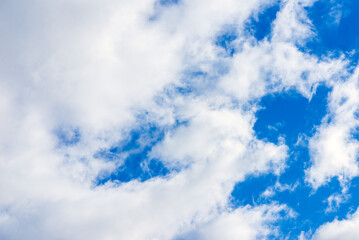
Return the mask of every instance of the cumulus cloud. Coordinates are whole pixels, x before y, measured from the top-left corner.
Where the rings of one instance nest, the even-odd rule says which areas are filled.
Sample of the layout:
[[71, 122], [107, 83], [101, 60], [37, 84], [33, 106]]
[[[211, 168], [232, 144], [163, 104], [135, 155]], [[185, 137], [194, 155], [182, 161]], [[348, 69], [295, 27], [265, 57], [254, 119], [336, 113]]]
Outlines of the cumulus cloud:
[[[185, 0], [165, 7], [153, 0], [129, 1], [76, 1], [62, 0], [54, 2], [38, 0], [30, 2], [5, 0], [0, 3], [0, 30], [3, 34], [0, 43], [0, 54], [2, 61], [0, 68], [0, 139], [0, 239], [171, 239], [191, 233], [204, 239], [239, 239], [253, 239], [267, 236], [276, 232], [271, 224], [281, 217], [279, 211], [289, 211], [284, 205], [276, 204], [252, 207], [229, 208], [229, 197], [234, 185], [252, 174], [272, 173], [278, 175], [286, 168], [287, 146], [282, 142], [277, 145], [257, 139], [253, 130], [257, 105], [252, 102], [269, 93], [294, 88], [309, 99], [318, 83], [336, 81], [346, 65], [343, 59], [320, 59], [300, 51], [297, 46], [313, 34], [304, 10], [312, 1], [283, 1], [270, 37], [259, 42], [245, 32], [244, 23], [253, 15], [278, 2], [267, 0], [245, 1]], [[125, 138], [126, 134], [146, 121], [166, 130], [164, 139], [154, 146], [147, 157], [159, 159], [171, 172], [167, 175], [142, 182], [135, 179], [127, 183], [109, 181], [99, 187], [93, 184], [102, 171], [114, 171], [123, 163], [118, 160], [108, 161], [93, 156], [99, 149], [110, 148]], [[323, 152], [321, 146], [331, 142], [328, 136], [322, 144], [322, 134], [331, 136], [332, 131], [323, 125], [313, 140], [314, 164], [308, 175], [313, 183], [341, 174], [348, 178], [356, 175], [353, 158], [356, 152], [356, 142], [351, 145], [346, 142], [354, 115], [355, 91], [345, 103], [336, 105], [335, 99], [344, 91], [352, 91], [351, 80], [335, 87], [331, 99], [331, 111], [342, 120], [333, 120], [334, 130], [339, 129], [339, 137], [332, 136], [347, 151], [336, 154]], [[233, 42], [236, 52], [233, 57], [227, 57], [214, 41], [223, 28], [233, 25], [238, 38]], [[334, 158], [344, 153], [341, 163], [336, 160], [323, 162], [316, 154], [327, 154]], [[189, 85], [193, 91], [188, 94], [179, 94], [175, 87]], [[76, 141], [60, 145], [59, 130], [68, 140], [78, 135]], [[201, 76], [188, 77], [194, 72], [201, 72]], [[148, 114], [145, 119], [138, 119], [142, 113]], [[186, 121], [183, 125], [176, 126], [176, 121]]]
[[359, 219], [358, 212], [357, 212], [352, 215], [349, 216], [348, 219], [342, 220], [340, 221], [336, 219], [333, 222], [327, 223], [321, 226], [315, 233], [313, 237], [313, 239], [323, 240], [340, 239], [345, 239], [352, 240], [357, 239], [359, 233], [358, 229]]
[[311, 156], [313, 163], [312, 167], [307, 172], [307, 179], [315, 188], [328, 182], [331, 178], [336, 177], [344, 184], [354, 177], [358, 175], [359, 171], [357, 161], [359, 146], [357, 139], [353, 138], [358, 126], [357, 114], [358, 108], [358, 69], [352, 76], [344, 81], [333, 84], [333, 89], [329, 97], [329, 115], [323, 120], [323, 124], [319, 127], [318, 132], [310, 141], [309, 145], [311, 152]]
[[249, 208], [250, 207], [239, 208], [232, 212], [225, 212], [213, 221], [207, 224], [200, 229], [198, 234], [197, 239], [206, 239], [210, 240], [221, 239], [233, 240], [238, 239], [243, 239], [245, 240], [262, 238], [265, 239], [271, 236], [278, 236], [278, 229], [275, 227], [270, 227], [267, 225], [274, 222], [279, 218], [278, 214], [284, 211], [284, 214], [288, 214], [288, 218], [293, 217], [291, 212], [287, 210], [285, 206], [271, 205], [264, 205], [259, 207]]

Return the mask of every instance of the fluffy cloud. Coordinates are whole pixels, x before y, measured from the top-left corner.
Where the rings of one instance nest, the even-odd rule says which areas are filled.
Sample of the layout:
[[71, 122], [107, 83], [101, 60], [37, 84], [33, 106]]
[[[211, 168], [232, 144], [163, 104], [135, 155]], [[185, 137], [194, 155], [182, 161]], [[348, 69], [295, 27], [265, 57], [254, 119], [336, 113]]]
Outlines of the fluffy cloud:
[[316, 232], [313, 237], [313, 239], [318, 240], [344, 239], [352, 240], [357, 239], [359, 233], [358, 229], [359, 219], [358, 211], [352, 215], [349, 216], [348, 219], [340, 221], [338, 220], [334, 220], [333, 222], [327, 223], [321, 226]]
[[333, 177], [338, 177], [342, 184], [346, 182], [359, 174], [359, 170], [357, 162], [357, 158], [359, 149], [359, 143], [353, 136], [358, 126], [357, 113], [359, 100], [358, 96], [359, 91], [358, 84], [358, 69], [349, 79], [342, 82], [336, 82], [333, 86], [333, 90], [329, 97], [329, 114], [324, 120], [317, 133], [310, 141], [311, 157], [314, 165], [307, 171], [307, 179], [313, 186], [317, 187], [327, 182]]
[[230, 240], [241, 239], [245, 240], [262, 238], [264, 239], [270, 236], [278, 236], [278, 230], [274, 227], [268, 227], [268, 225], [274, 222], [279, 218], [278, 213], [285, 211], [290, 217], [291, 213], [287, 210], [285, 206], [267, 205], [263, 205], [258, 207], [252, 208], [247, 207], [239, 208], [232, 212], [225, 212], [221, 215], [201, 228], [198, 232], [196, 239], [209, 239], [207, 240], [223, 239]]
[[[204, 239], [227, 234], [227, 239], [264, 237], [275, 232], [270, 224], [281, 216], [277, 213], [287, 208], [277, 204], [233, 209], [228, 208], [229, 196], [235, 183], [244, 180], [249, 174], [272, 173], [279, 175], [284, 168], [288, 150], [284, 143], [274, 144], [258, 140], [252, 130], [256, 106], [251, 102], [271, 92], [294, 88], [309, 98], [318, 83], [334, 81], [346, 65], [342, 59], [319, 59], [299, 51], [296, 45], [312, 35], [310, 23], [306, 19], [303, 6], [309, 5], [310, 1], [283, 1], [270, 38], [259, 42], [245, 33], [244, 24], [248, 18], [278, 1], [244, 1], [182, 1], [174, 5], [163, 6], [153, 0], [129, 1], [75, 1], [62, 0], [54, 2], [36, 0], [31, 3], [24, 1], [1, 1], [0, 6], [0, 29], [3, 36], [0, 41], [0, 58], [4, 60], [0, 67], [0, 173], [0, 239], [170, 239], [193, 232]], [[109, 182], [101, 186], [94, 186], [94, 182], [101, 171], [115, 171], [120, 162], [99, 159], [93, 156], [98, 150], [111, 147], [126, 137], [127, 133], [147, 120], [163, 128], [175, 125], [176, 120], [183, 120], [189, 123], [168, 129], [164, 139], [154, 147], [148, 156], [158, 158], [172, 171], [167, 176], [154, 178], [144, 182], [135, 179], [127, 183]], [[229, 25], [234, 27], [238, 37], [234, 44], [236, 52], [232, 59], [223, 55], [223, 49], [215, 45], [215, 38]], [[60, 145], [57, 133], [59, 129], [71, 137], [74, 128], [81, 134], [76, 144]], [[196, 89], [192, 94], [182, 95], [172, 89], [186, 84]], [[192, 70], [202, 72], [205, 77], [187, 77]], [[140, 120], [136, 117], [146, 111], [150, 117]], [[352, 166], [351, 154], [344, 165]], [[337, 172], [323, 172], [333, 177]], [[288, 17], [293, 24], [288, 26]]]

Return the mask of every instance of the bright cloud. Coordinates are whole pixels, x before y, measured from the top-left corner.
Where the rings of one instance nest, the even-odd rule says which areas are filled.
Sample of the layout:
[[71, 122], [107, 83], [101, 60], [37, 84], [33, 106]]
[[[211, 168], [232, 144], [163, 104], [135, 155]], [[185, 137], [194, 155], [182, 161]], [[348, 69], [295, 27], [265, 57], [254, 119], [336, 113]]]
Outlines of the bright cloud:
[[[319, 56], [303, 50], [305, 44], [315, 38], [316, 31], [306, 11], [316, 2], [307, 0], [206, 1], [202, 0], [164, 1], [147, 0], [135, 1], [78, 1], [62, 0], [54, 2], [38, 0], [32, 2], [4, 0], [0, 4], [0, 54], [1, 58], [0, 77], [0, 239], [199, 239], [250, 239], [280, 237], [284, 234], [278, 221], [292, 221], [299, 216], [288, 203], [270, 199], [275, 197], [274, 189], [280, 192], [295, 192], [300, 184], [280, 183], [281, 177], [289, 168], [293, 150], [284, 137], [275, 142], [259, 138], [253, 127], [257, 119], [260, 99], [267, 95], [294, 90], [310, 101], [320, 84], [332, 89], [328, 99], [328, 112], [313, 137], [309, 138], [310, 164], [305, 170], [305, 179], [313, 189], [318, 189], [335, 177], [339, 178], [343, 186], [358, 175], [357, 156], [358, 144], [352, 133], [358, 128], [357, 117], [358, 94], [357, 73], [350, 73], [349, 61], [344, 53], [337, 56]], [[274, 185], [267, 188], [266, 199], [272, 202], [251, 206], [234, 204], [231, 193], [237, 184], [262, 175], [274, 176], [277, 180]], [[252, 21], [274, 5], [279, 7], [269, 26], [270, 34], [259, 41], [248, 28]], [[116, 173], [127, 164], [130, 172], [135, 164], [150, 176], [145, 179], [135, 177], [123, 182]], [[318, 229], [315, 237], [323, 239], [340, 225], [356, 224], [354, 215], [348, 220], [330, 222]], [[151, 175], [150, 160], [159, 161], [166, 170], [164, 174]], [[327, 201], [338, 206], [347, 200], [334, 192]], [[144, 136], [131, 139], [130, 134], [141, 128]], [[226, 46], [217, 42], [220, 36], [227, 41]], [[156, 129], [159, 135], [153, 136], [149, 129]], [[133, 155], [140, 156], [136, 161], [129, 158]], [[101, 154], [107, 151], [113, 155]]]

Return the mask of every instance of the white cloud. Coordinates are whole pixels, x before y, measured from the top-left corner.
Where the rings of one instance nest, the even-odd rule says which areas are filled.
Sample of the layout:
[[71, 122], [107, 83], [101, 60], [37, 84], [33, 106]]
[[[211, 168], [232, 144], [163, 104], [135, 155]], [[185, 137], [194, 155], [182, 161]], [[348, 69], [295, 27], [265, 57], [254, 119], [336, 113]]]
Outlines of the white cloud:
[[313, 28], [310, 21], [304, 8], [312, 5], [315, 0], [295, 0], [291, 1], [287, 0], [283, 2], [282, 10], [278, 14], [276, 19], [274, 22], [274, 26], [272, 34], [273, 41], [293, 42], [297, 44], [303, 44], [306, 40], [314, 35]]
[[347, 193], [347, 189], [345, 187], [340, 194], [338, 193], [334, 193], [328, 197], [327, 202], [328, 200], [328, 206], [326, 210], [325, 211], [326, 213], [331, 212], [337, 211], [341, 204], [347, 201], [350, 197], [351, 196]]
[[[332, 178], [337, 176], [343, 185], [349, 180], [359, 174], [359, 170], [357, 162], [357, 158], [359, 149], [359, 143], [352, 135], [358, 126], [357, 114], [359, 101], [358, 74], [358, 70], [350, 78], [342, 82], [337, 82], [333, 84], [333, 89], [329, 97], [329, 113], [318, 130], [318, 133], [310, 140], [309, 144], [313, 165], [307, 172], [307, 179], [314, 187], [318, 187], [328, 182]], [[329, 123], [325, 123], [329, 119]]]
[[242, 101], [259, 98], [270, 92], [275, 92], [295, 88], [299, 92], [308, 98], [310, 98], [316, 85], [327, 82], [334, 81], [344, 68], [346, 63], [341, 59], [324, 59], [320, 60], [316, 57], [302, 52], [295, 47], [293, 43], [279, 42], [269, 42], [265, 41], [258, 44], [253, 45], [247, 42], [243, 44], [242, 51], [235, 55], [231, 64], [230, 72], [224, 76], [219, 85], [226, 91]]
[[268, 198], [266, 199], [273, 197], [276, 193], [277, 192], [289, 191], [292, 192], [298, 187], [299, 184], [298, 180], [295, 184], [291, 185], [287, 184], [282, 184], [278, 181], [277, 181], [274, 186], [271, 186], [266, 189], [260, 196], [262, 197], [260, 198]]
[[266, 239], [269, 235], [278, 236], [278, 231], [275, 227], [267, 226], [275, 222], [279, 217], [279, 212], [283, 211], [287, 211], [289, 216], [291, 214], [289, 210], [287, 210], [285, 206], [271, 205], [264, 205], [252, 208], [248, 207], [239, 208], [232, 212], [225, 212], [220, 216], [202, 228], [199, 232], [199, 237], [196, 239], [217, 240], [215, 239], [232, 240], [239, 239], [243, 240], [258, 239]]
[[[309, 22], [297, 23], [305, 19], [303, 7], [295, 1], [283, 1], [281, 12], [273, 27], [273, 39], [258, 43], [253, 39], [245, 40], [241, 31], [244, 21], [276, 1], [206, 1], [202, 0], [182, 1], [178, 5], [165, 8], [158, 7], [153, 0], [129, 1], [76, 1], [62, 0], [54, 2], [37, 0], [30, 3], [26, 1], [1, 1], [0, 6], [0, 57], [2, 61], [0, 68], [0, 190], [0, 239], [119, 239], [170, 239], [194, 229], [202, 236], [215, 236], [224, 232], [244, 235], [250, 239], [273, 232], [268, 224], [278, 218], [283, 206], [272, 205], [228, 210], [228, 198], [236, 182], [244, 180], [247, 175], [272, 172], [278, 175], [285, 167], [287, 148], [283, 143], [276, 145], [256, 139], [253, 130], [255, 106], [250, 105], [250, 110], [242, 110], [248, 101], [259, 98], [268, 93], [294, 87], [309, 98], [314, 84], [327, 80], [331, 82], [346, 64], [342, 59], [321, 60], [300, 52], [294, 45], [311, 35]], [[93, 187], [93, 182], [102, 170], [114, 170], [119, 163], [94, 158], [93, 154], [100, 149], [110, 147], [126, 136], [123, 132], [128, 132], [142, 123], [137, 121], [136, 114], [149, 111], [149, 120], [161, 126], [171, 125], [176, 118], [188, 120], [188, 124], [169, 131], [164, 140], [155, 147], [151, 154], [161, 159], [168, 166], [180, 166], [180, 170], [162, 178], [154, 178], [145, 182], [133, 181], [121, 184], [109, 182], [103, 186]], [[166, 91], [180, 82], [188, 69], [199, 69], [215, 77], [219, 66], [228, 66], [229, 72], [224, 76], [217, 76], [212, 86], [202, 84], [196, 96], [166, 96]], [[232, 59], [222, 56], [219, 47], [213, 44], [216, 36], [225, 25], [235, 25], [238, 32], [238, 51]], [[59, 147], [55, 129], [78, 129], [82, 136], [76, 145]], [[294, 11], [294, 24], [288, 27], [285, 23]], [[225, 230], [234, 224], [241, 224], [240, 228]], [[165, 100], [159, 104], [155, 102], [155, 96]], [[192, 79], [185, 79], [188, 84], [195, 84]]]
[[337, 219], [332, 222], [322, 225], [315, 233], [313, 237], [313, 240], [330, 240], [339, 239], [354, 240], [358, 238], [359, 233], [358, 229], [359, 221], [359, 217], [358, 212], [357, 212], [352, 215], [349, 215], [347, 219], [339, 221]]

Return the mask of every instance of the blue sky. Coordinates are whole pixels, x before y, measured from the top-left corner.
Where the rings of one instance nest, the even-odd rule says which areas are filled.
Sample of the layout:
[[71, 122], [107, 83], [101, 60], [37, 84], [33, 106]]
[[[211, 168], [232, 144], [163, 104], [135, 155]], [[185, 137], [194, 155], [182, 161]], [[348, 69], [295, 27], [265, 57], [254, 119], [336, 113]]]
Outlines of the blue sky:
[[354, 0], [223, 0], [192, 0], [86, 1], [61, 0], [56, 2], [35, 1], [31, 4], [21, 0], [16, 2], [5, 0], [0, 3], [0, 60], [0, 230], [0, 239], [112, 239], [207, 240], [296, 239], [300, 240], [359, 239], [359, 167], [357, 159], [359, 152], [359, 54], [359, 2]]

